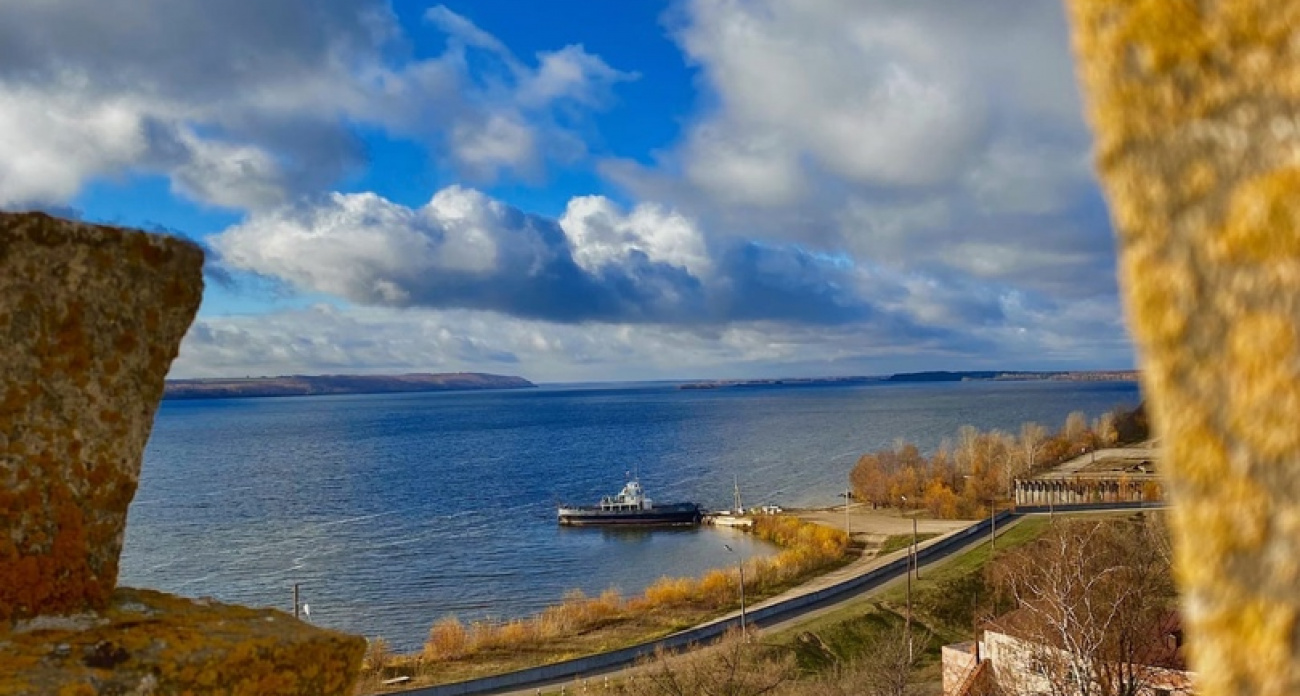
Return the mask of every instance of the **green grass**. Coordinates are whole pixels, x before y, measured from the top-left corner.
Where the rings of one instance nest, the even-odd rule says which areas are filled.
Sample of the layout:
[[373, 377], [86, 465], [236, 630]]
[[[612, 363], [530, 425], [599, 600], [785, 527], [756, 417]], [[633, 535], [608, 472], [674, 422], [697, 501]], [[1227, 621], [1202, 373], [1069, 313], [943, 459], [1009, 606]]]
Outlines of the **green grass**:
[[[911, 544], [914, 537], [910, 534], [904, 534], [902, 535], [892, 535], [887, 537], [882, 543], [877, 551], [877, 556], [883, 556], [898, 550], [905, 548]], [[925, 533], [919, 534], [915, 537], [918, 544], [924, 541], [938, 536], [938, 533]]]
[[[897, 582], [872, 596], [850, 601], [833, 610], [791, 629], [766, 636], [764, 641], [788, 645], [799, 655], [800, 666], [808, 670], [823, 668], [837, 658], [850, 659], [868, 649], [889, 624], [903, 621], [907, 592], [905, 583]], [[989, 544], [983, 543], [934, 567], [921, 569], [921, 579], [913, 581], [913, 617], [935, 634], [925, 654], [927, 659], [938, 659], [938, 645], [970, 639], [974, 633], [974, 616], [984, 607], [990, 593], [984, 583], [984, 567], [989, 558]], [[1031, 541], [1047, 529], [1049, 522], [1046, 518], [1030, 516], [999, 534], [997, 541], [998, 553]]]
[[[914, 614], [936, 629], [961, 638], [968, 638], [974, 635], [976, 618], [983, 613], [998, 610], [998, 599], [986, 581], [984, 569], [990, 558], [990, 545], [985, 542], [935, 568], [922, 570], [920, 579], [913, 582], [912, 597]], [[1030, 516], [1024, 518], [997, 537], [998, 554], [1031, 541], [1047, 530], [1049, 524], [1048, 518]], [[884, 604], [897, 607], [906, 606], [906, 585], [898, 584], [880, 593], [877, 598]]]

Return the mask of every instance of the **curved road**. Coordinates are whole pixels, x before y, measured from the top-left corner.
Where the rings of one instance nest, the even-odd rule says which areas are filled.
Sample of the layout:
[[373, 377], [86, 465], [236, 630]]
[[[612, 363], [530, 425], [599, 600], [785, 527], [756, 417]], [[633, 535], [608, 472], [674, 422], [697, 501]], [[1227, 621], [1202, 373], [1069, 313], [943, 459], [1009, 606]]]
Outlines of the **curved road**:
[[[653, 641], [610, 652], [495, 676], [398, 692], [403, 696], [526, 696], [538, 694], [540, 690], [629, 670], [639, 660], [652, 654], [659, 648], [678, 649], [715, 640], [729, 629], [739, 625], [739, 612], [734, 612], [700, 626]], [[767, 629], [790, 628], [834, 609], [844, 602], [886, 589], [905, 576], [907, 568], [906, 548], [879, 558], [862, 559], [746, 609], [750, 624]], [[920, 543], [916, 553], [922, 573], [955, 554], [964, 552], [990, 539], [990, 519], [984, 519], [969, 526]], [[999, 536], [1027, 514], [1048, 514], [1048, 509], [1022, 509], [1018, 512], [1002, 511], [996, 517], [996, 531]], [[1078, 512], [1108, 512], [1159, 507], [1158, 504], [1118, 504], [1078, 506]], [[1058, 513], [1075, 512], [1056, 507]]]
[[[740, 623], [738, 610], [697, 627], [656, 640], [609, 653], [578, 658], [552, 665], [462, 682], [420, 688], [399, 692], [403, 696], [436, 696], [519, 695], [536, 694], [542, 688], [569, 684], [578, 679], [587, 679], [625, 670], [660, 647], [678, 649], [691, 644], [710, 642]], [[769, 629], [786, 627], [819, 615], [843, 602], [878, 590], [904, 575], [907, 569], [906, 548], [879, 558], [863, 559], [809, 581], [782, 594], [745, 608], [750, 624]], [[984, 519], [966, 527], [920, 543], [917, 555], [922, 569], [989, 539], [989, 519]], [[1020, 516], [1005, 510], [997, 516], [997, 530], [999, 534]]]

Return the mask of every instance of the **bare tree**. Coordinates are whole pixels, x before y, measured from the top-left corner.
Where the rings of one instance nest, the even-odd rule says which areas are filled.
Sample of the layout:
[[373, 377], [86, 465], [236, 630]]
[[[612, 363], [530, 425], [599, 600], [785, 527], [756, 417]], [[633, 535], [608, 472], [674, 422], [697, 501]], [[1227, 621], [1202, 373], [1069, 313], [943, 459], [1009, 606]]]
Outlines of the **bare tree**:
[[1027, 422], [1021, 425], [1018, 446], [1020, 450], [1022, 467], [1016, 475], [1028, 474], [1032, 473], [1037, 463], [1037, 459], [1044, 446], [1047, 435], [1047, 430], [1043, 425], [1033, 422]]
[[1017, 609], [993, 623], [1018, 641], [1016, 668], [999, 669], [998, 680], [1011, 694], [1046, 693], [1056, 696], [1137, 696], [1148, 685], [1154, 670], [1172, 656], [1163, 634], [1175, 598], [1168, 560], [1151, 549], [1160, 528], [1144, 523], [1106, 521], [1059, 524], [1037, 542], [1002, 557], [992, 571], [995, 583], [1015, 600]]
[[1088, 422], [1085, 414], [1081, 411], [1073, 411], [1067, 417], [1062, 434], [1067, 441], [1072, 445], [1076, 446], [1084, 442], [1088, 433]]
[[954, 459], [959, 472], [965, 474], [972, 473], [978, 457], [980, 433], [973, 425], [962, 425], [958, 431], [958, 439], [954, 455]]
[[1004, 493], [1009, 498], [1012, 494], [1012, 487], [1017, 467], [1015, 463], [1017, 444], [1014, 435], [995, 429], [990, 435], [993, 440], [998, 479]]
[[854, 687], [848, 692], [865, 696], [905, 696], [913, 670], [924, 647], [930, 640], [930, 632], [920, 632], [914, 628], [907, 630], [902, 627], [895, 627], [882, 636], [848, 671], [848, 681]]
[[[918, 631], [914, 628], [911, 632], [911, 647], [908, 632], [902, 625], [894, 625], [877, 634], [862, 654], [851, 660], [837, 660], [830, 669], [815, 677], [786, 684], [779, 691], [779, 696], [905, 696], [911, 683], [913, 672], [918, 664], [924, 647], [930, 642], [932, 635], [928, 630]], [[814, 634], [805, 634], [804, 640], [814, 641], [822, 646], [821, 652], [833, 655], [833, 651]]]
[[715, 646], [682, 655], [658, 654], [642, 672], [620, 685], [620, 692], [629, 696], [759, 696], [773, 692], [796, 676], [795, 661], [791, 653], [744, 640], [737, 631], [732, 631]]
[[1116, 427], [1116, 417], [1114, 412], [1107, 412], [1102, 414], [1094, 421], [1093, 428], [1094, 435], [1099, 445], [1105, 447], [1113, 446], [1117, 442], [1118, 434]]

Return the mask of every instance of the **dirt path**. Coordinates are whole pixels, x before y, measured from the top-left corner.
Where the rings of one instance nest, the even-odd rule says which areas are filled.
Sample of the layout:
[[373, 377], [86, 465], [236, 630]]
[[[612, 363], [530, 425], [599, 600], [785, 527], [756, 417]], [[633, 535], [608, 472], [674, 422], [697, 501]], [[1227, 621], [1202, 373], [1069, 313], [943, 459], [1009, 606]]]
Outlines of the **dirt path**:
[[[844, 506], [824, 509], [791, 510], [786, 511], [803, 519], [837, 529], [845, 529], [846, 523], [853, 541], [872, 545], [880, 544], [887, 536], [909, 534], [913, 531], [914, 514], [904, 514], [897, 510], [875, 509], [868, 503], [852, 503], [849, 508], [847, 521]], [[969, 526], [972, 520], [938, 520], [916, 516], [917, 532], [921, 534], [942, 534]]]

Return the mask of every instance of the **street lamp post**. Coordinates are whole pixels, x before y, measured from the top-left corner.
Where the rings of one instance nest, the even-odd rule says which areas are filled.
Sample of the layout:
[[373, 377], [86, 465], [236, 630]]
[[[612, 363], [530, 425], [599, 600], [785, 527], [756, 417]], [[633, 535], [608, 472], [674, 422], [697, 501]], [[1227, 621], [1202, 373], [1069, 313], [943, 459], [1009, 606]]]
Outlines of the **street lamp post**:
[[846, 537], [851, 543], [851, 532], [849, 506], [852, 498], [852, 486], [850, 481], [849, 487], [846, 488], [845, 499], [845, 525]]
[[728, 545], [724, 544], [724, 547], [727, 551], [736, 555], [739, 574], [740, 621], [740, 625], [742, 636], [747, 643], [748, 637], [746, 627], [746, 620], [744, 590], [743, 560], [737, 552]]
[[[905, 634], [908, 646], [908, 658], [910, 663], [912, 659], [912, 643], [911, 634], [912, 612], [912, 578], [916, 561], [915, 552], [915, 531], [916, 519], [913, 515], [914, 534], [912, 543], [909, 547], [907, 558], [906, 603], [906, 611]], [[907, 496], [899, 496], [905, 506], [907, 502]]]
[[[909, 573], [914, 575], [919, 581], [919, 565], [917, 557], [917, 520], [914, 514], [912, 517], [913, 527], [913, 532], [912, 541], [909, 547], [908, 559], [909, 563]], [[901, 501], [906, 505], [908, 498], [905, 496], [900, 496]]]

